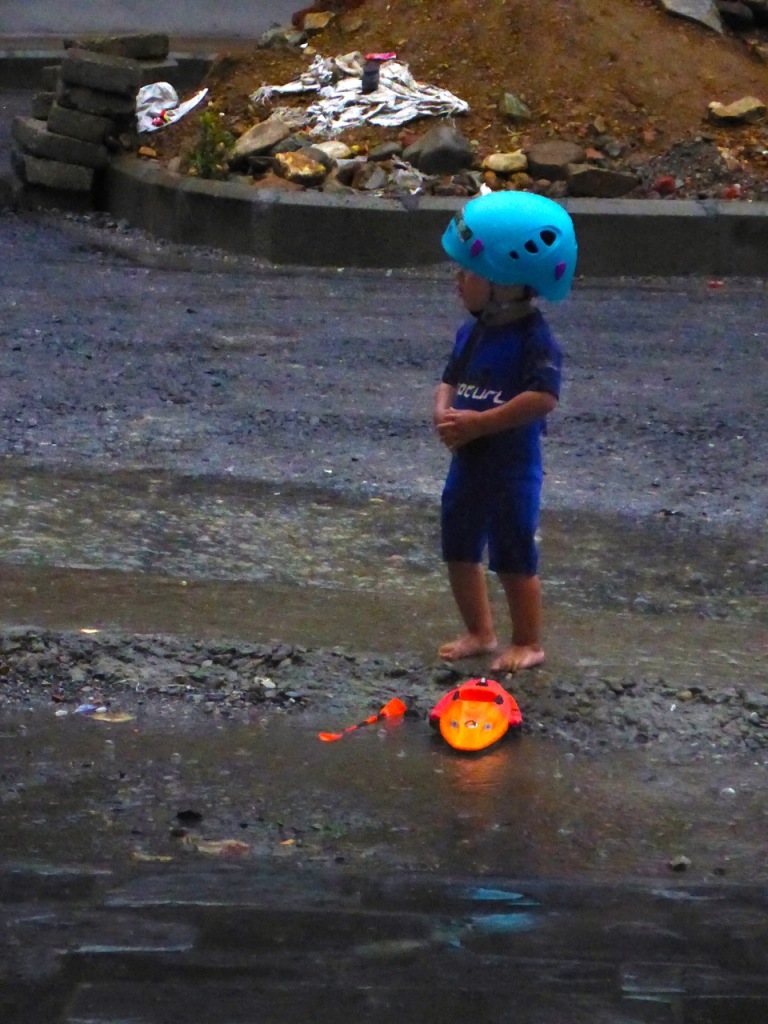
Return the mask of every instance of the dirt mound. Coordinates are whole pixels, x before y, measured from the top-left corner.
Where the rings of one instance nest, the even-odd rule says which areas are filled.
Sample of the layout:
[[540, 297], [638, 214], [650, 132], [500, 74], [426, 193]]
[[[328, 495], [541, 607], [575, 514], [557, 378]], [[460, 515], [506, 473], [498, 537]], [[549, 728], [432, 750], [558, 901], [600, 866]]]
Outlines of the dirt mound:
[[[471, 112], [456, 119], [458, 129], [477, 144], [478, 155], [510, 150], [552, 137], [570, 139], [602, 151], [607, 138], [619, 143], [620, 152], [602, 156], [605, 166], [643, 169], [654, 157], [653, 174], [683, 174], [689, 194], [741, 181], [744, 195], [768, 194], [768, 131], [764, 124], [724, 128], [707, 123], [707, 107], [712, 100], [727, 103], [749, 95], [768, 100], [768, 67], [759, 57], [760, 29], [743, 36], [727, 32], [724, 36], [666, 14], [651, 0], [550, 0], [494, 0], [469, 7], [465, 0], [366, 0], [355, 12], [362, 24], [356, 31], [343, 31], [340, 18], [312, 38], [308, 50], [280, 51], [261, 48], [222, 56], [209, 75], [210, 100], [224, 115], [227, 126], [239, 134], [256, 120], [247, 98], [258, 86], [288, 82], [308, 67], [311, 51], [328, 57], [351, 51], [393, 51], [409, 65], [416, 79], [446, 88], [468, 102]], [[705, 170], [698, 181], [674, 165], [680, 143], [693, 143], [702, 136], [711, 145], [705, 164], [717, 164], [714, 176]], [[162, 159], [181, 152], [194, 141], [197, 117], [191, 117], [162, 133], [157, 146]], [[534, 119], [523, 127], [510, 125], [497, 110], [502, 93], [511, 91], [529, 106]], [[399, 136], [401, 130], [366, 127], [344, 134], [345, 142], [369, 145]], [[724, 165], [712, 158], [717, 148], [727, 151]], [[408, 126], [417, 134], [430, 125], [423, 120]]]

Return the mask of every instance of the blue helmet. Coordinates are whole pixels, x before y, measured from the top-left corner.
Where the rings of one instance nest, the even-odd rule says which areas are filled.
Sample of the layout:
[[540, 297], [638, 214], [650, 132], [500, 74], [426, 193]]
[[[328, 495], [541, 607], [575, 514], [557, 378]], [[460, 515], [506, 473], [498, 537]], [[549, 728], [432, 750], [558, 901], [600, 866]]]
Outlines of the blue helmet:
[[565, 298], [570, 290], [576, 266], [577, 246], [573, 224], [570, 216], [561, 206], [546, 197], [526, 192], [503, 191], [485, 194], [472, 199], [452, 220], [442, 238], [442, 245], [449, 257], [461, 266], [494, 283], [502, 285], [528, 285], [547, 300], [559, 301]]

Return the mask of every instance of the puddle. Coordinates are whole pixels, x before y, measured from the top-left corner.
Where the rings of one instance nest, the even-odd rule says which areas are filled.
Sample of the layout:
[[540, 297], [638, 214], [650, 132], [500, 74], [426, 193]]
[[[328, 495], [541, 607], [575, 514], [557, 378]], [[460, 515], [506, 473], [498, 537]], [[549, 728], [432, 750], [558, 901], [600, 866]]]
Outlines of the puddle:
[[[113, 477], [59, 476], [46, 473], [13, 473], [0, 482], [0, 560], [5, 566], [0, 585], [0, 622], [60, 628], [113, 627], [134, 631], [279, 638], [311, 645], [337, 645], [432, 655], [436, 645], [456, 630], [456, 616], [439, 559], [437, 511], [433, 504], [404, 504], [389, 500], [345, 501], [332, 495], [222, 481], [170, 480], [159, 474], [122, 474]], [[764, 538], [721, 534], [716, 540], [671, 520], [639, 525], [616, 519], [548, 515], [542, 526], [549, 656], [566, 664], [592, 659], [601, 664], [680, 665], [695, 676], [705, 650], [718, 673], [730, 678], [753, 665], [768, 616], [768, 557]], [[494, 592], [500, 619], [504, 619], [502, 594]]]
[[0, 723], [3, 751], [1, 842], [6, 858], [127, 864], [134, 854], [171, 857], [176, 864], [199, 857], [186, 839], [170, 835], [180, 825], [179, 812], [195, 812], [196, 823], [181, 822], [193, 839], [235, 839], [250, 845], [247, 856], [306, 862], [385, 865], [458, 873], [525, 877], [662, 878], [666, 884], [681, 878], [669, 868], [669, 859], [685, 855], [691, 861], [686, 880], [754, 881], [766, 876], [761, 823], [768, 817], [767, 760], [718, 759], [670, 772], [648, 752], [619, 753], [608, 761], [581, 757], [556, 744], [515, 737], [480, 757], [459, 756], [449, 750], [422, 721], [408, 720], [356, 732], [335, 745], [318, 742], [316, 730], [329, 725], [320, 719], [220, 724], [194, 730], [182, 728], [170, 709], [120, 725], [81, 719], [6, 718]]
[[[439, 559], [438, 503], [402, 503], [391, 499], [345, 500], [333, 494], [222, 481], [175, 479], [149, 474], [126, 474], [96, 478], [20, 473], [0, 480], [0, 561], [10, 565], [46, 568], [83, 568], [160, 575], [182, 580], [220, 580], [398, 595], [409, 599], [445, 591], [444, 569]], [[768, 543], [765, 538], [719, 532], [716, 537], [675, 518], [643, 521], [571, 514], [546, 514], [541, 528], [546, 586], [561, 607], [625, 609], [655, 615], [671, 612], [693, 613], [705, 618], [766, 622], [765, 600], [768, 595]]]

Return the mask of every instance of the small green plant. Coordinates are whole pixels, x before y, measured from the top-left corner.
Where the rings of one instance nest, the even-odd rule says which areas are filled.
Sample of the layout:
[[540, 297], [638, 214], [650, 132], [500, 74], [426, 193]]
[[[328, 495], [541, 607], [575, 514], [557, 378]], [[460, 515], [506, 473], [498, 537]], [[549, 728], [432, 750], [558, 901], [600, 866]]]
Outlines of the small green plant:
[[234, 142], [234, 137], [222, 124], [222, 115], [210, 108], [200, 115], [198, 136], [195, 146], [188, 152], [186, 161], [189, 174], [203, 178], [222, 180], [227, 178], [229, 172], [226, 157]]

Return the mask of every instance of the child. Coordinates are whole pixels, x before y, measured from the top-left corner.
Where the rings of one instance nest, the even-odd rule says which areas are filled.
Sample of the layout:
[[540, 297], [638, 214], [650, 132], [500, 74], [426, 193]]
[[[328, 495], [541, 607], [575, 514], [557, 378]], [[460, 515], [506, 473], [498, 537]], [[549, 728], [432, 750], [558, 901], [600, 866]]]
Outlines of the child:
[[559, 205], [544, 197], [522, 192], [487, 193], [470, 201], [449, 225], [441, 241], [446, 252], [458, 265], [458, 294], [473, 318], [459, 328], [452, 355], [435, 396], [434, 421], [439, 437], [452, 454], [441, 505], [442, 547], [452, 592], [467, 632], [439, 648], [440, 657], [451, 662], [498, 649], [482, 559], [487, 545], [490, 570], [497, 573], [506, 596], [512, 624], [511, 644], [490, 665], [493, 672], [513, 672], [541, 664], [545, 656], [540, 643], [541, 591], [537, 569], [538, 555], [535, 541], [543, 473], [540, 441], [547, 415], [556, 407], [559, 397], [562, 354], [532, 298], [537, 294], [556, 302], [568, 295], [575, 270], [577, 247], [571, 218]]

